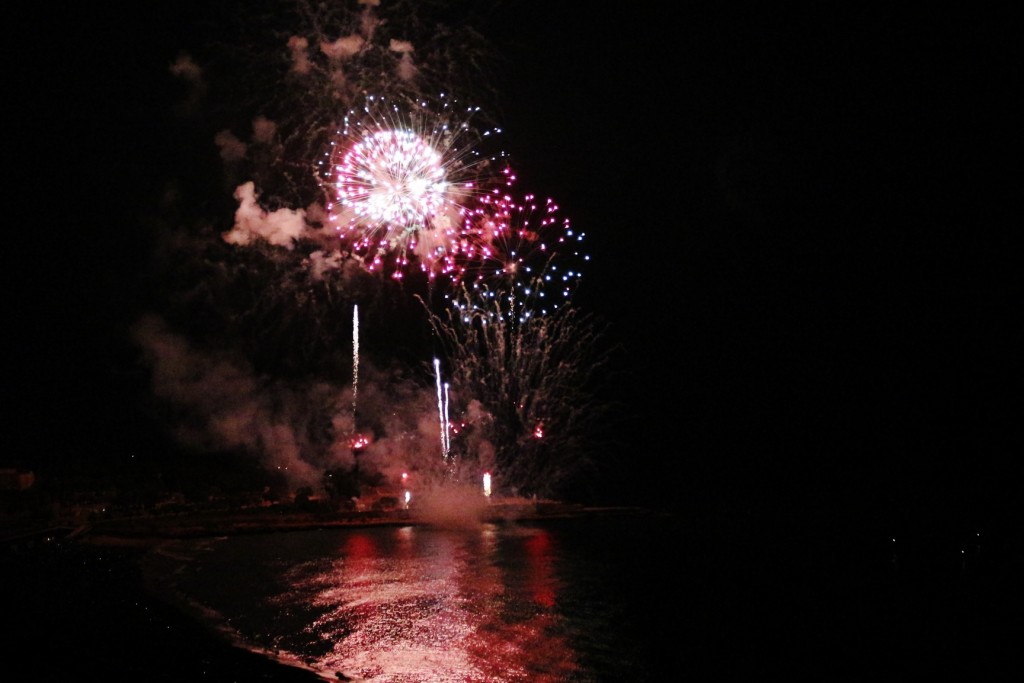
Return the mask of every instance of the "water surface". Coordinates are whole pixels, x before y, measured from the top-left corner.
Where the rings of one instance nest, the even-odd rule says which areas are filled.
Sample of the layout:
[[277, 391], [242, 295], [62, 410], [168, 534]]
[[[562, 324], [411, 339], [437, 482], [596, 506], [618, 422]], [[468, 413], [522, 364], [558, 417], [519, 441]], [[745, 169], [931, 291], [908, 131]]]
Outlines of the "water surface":
[[454, 528], [418, 525], [285, 532], [170, 542], [151, 558], [150, 571], [241, 644], [314, 669], [326, 677], [381, 682], [414, 681], [476, 682], [658, 680], [657, 674], [683, 654], [684, 641], [675, 650], [664, 650], [666, 641], [686, 630], [676, 585], [686, 579], [682, 555], [688, 551], [672, 518], [628, 516], [478, 524]]

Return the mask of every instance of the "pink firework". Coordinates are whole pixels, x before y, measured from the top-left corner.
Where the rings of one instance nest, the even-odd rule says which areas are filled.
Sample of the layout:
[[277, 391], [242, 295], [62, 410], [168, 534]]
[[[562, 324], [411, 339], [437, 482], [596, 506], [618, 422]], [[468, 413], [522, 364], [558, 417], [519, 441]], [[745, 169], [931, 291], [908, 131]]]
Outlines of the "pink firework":
[[454, 271], [457, 254], [464, 244], [466, 217], [483, 187], [500, 181], [501, 175], [494, 172], [496, 158], [483, 156], [478, 148], [479, 141], [497, 131], [480, 133], [467, 122], [477, 109], [456, 110], [456, 103], [443, 98], [437, 112], [423, 102], [406, 112], [377, 98], [369, 98], [364, 108], [348, 113], [327, 157], [328, 211], [339, 235], [371, 270], [389, 270], [392, 276], [400, 279], [413, 263], [432, 277]]
[[454, 276], [483, 297], [512, 295], [538, 313], [557, 308], [571, 297], [582, 275], [582, 269], [589, 257], [583, 250], [584, 233], [574, 230], [568, 218], [562, 217], [557, 203], [549, 198], [542, 201], [530, 193], [516, 199], [511, 193], [495, 189], [489, 194], [480, 196], [474, 208], [467, 212], [462, 244], [456, 260], [457, 266]]

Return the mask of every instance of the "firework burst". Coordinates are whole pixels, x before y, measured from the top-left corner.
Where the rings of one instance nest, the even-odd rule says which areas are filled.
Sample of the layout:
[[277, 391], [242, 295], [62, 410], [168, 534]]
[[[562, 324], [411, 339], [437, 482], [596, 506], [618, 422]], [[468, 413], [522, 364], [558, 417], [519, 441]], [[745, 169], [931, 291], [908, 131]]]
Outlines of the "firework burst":
[[501, 131], [497, 128], [479, 131], [470, 123], [478, 108], [460, 106], [455, 100], [441, 96], [436, 106], [423, 101], [404, 107], [370, 96], [361, 108], [349, 111], [321, 165], [328, 196], [328, 211], [337, 232], [353, 253], [362, 258], [370, 271], [385, 271], [400, 280], [410, 267], [418, 267], [432, 277], [456, 272], [457, 255], [468, 244], [465, 233], [475, 202], [497, 183], [505, 182], [498, 159], [502, 154], [486, 155], [480, 149], [484, 140]]
[[496, 191], [480, 198], [475, 209], [468, 214], [464, 234], [466, 238], [458, 254], [457, 278], [480, 304], [481, 311], [492, 309], [484, 301], [503, 296], [511, 305], [506, 310], [515, 316], [526, 317], [556, 309], [568, 301], [578, 286], [584, 265], [590, 258], [583, 250], [584, 234], [573, 229], [568, 218], [561, 216], [558, 204], [550, 198], [542, 200], [530, 193], [517, 200], [510, 194]]

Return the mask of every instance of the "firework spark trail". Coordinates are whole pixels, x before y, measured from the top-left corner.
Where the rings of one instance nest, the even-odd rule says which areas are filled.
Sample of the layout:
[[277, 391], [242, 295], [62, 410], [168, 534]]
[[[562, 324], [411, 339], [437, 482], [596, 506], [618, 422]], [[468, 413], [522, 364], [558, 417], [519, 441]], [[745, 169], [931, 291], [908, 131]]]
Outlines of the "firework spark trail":
[[449, 382], [444, 382], [444, 407], [443, 430], [444, 445], [446, 457], [450, 454], [450, 431], [449, 408]]
[[356, 420], [357, 414], [358, 378], [359, 344], [359, 328], [358, 305], [353, 305], [353, 397], [352, 401], [353, 415], [353, 430], [357, 428]]
[[442, 385], [440, 373], [440, 361], [435, 356], [434, 361], [439, 417], [441, 445], [443, 459], [447, 461], [448, 457], [448, 453], [445, 424], [445, 410], [442, 395]]

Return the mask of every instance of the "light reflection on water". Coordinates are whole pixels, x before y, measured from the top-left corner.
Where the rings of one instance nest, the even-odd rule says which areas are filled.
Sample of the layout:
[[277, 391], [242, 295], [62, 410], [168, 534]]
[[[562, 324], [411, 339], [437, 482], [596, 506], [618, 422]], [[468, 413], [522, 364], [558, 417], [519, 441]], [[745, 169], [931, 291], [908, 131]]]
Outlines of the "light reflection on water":
[[[346, 536], [328, 567], [299, 567], [291, 576], [292, 590], [278, 598], [279, 604], [310, 604], [325, 610], [306, 630], [313, 637], [332, 644], [331, 650], [311, 664], [320, 671], [343, 671], [348, 676], [369, 680], [421, 680], [424, 674], [437, 681], [477, 681], [563, 680], [573, 670], [571, 651], [555, 631], [557, 620], [546, 611], [519, 604], [523, 597], [510, 593], [506, 582], [517, 583], [515, 567], [503, 569], [496, 560], [496, 528], [487, 525], [477, 533], [442, 531], [409, 526], [384, 533], [357, 531]], [[531, 595], [550, 596], [556, 592], [553, 574], [534, 571], [540, 564], [530, 560], [525, 581]], [[531, 537], [547, 536], [544, 530], [532, 530]]]
[[[218, 615], [246, 646], [300, 662], [335, 681], [337, 671], [354, 680], [394, 683], [402, 681], [585, 683], [616, 679], [616, 668], [642, 681], [634, 661], [637, 644], [629, 644], [628, 624], [612, 624], [619, 592], [609, 582], [617, 576], [611, 564], [580, 549], [591, 547], [567, 527], [502, 523], [455, 529], [415, 526], [293, 532], [227, 538], [212, 542], [181, 541], [162, 556], [171, 564], [158, 571], [174, 577], [175, 589]], [[183, 565], [169, 557], [171, 551], [180, 558], [183, 552], [194, 558]]]

